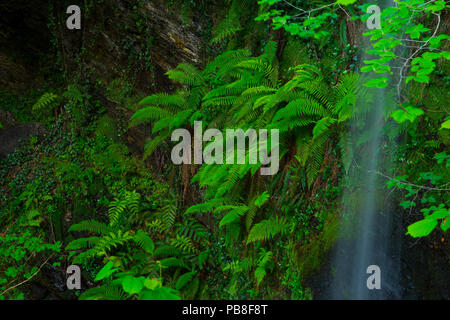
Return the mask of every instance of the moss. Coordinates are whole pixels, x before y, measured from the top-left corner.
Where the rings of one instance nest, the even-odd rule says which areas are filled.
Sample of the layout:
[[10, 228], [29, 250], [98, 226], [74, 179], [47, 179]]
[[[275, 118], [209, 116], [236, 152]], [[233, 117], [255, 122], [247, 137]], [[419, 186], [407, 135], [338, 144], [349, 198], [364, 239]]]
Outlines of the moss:
[[288, 36], [286, 42], [280, 61], [280, 69], [283, 74], [288, 73], [290, 68], [294, 67], [298, 65], [311, 63], [311, 59], [307, 56], [305, 44], [301, 41], [291, 36]]
[[107, 115], [103, 115], [97, 122], [97, 127], [95, 132], [97, 136], [103, 135], [111, 139], [116, 140], [117, 140], [118, 133], [116, 125], [114, 120]]
[[338, 215], [333, 212], [329, 212], [324, 224], [323, 232], [322, 232], [311, 237], [308, 243], [300, 245], [297, 249], [297, 262], [300, 276], [304, 279], [320, 267], [326, 255], [337, 239], [340, 220]]

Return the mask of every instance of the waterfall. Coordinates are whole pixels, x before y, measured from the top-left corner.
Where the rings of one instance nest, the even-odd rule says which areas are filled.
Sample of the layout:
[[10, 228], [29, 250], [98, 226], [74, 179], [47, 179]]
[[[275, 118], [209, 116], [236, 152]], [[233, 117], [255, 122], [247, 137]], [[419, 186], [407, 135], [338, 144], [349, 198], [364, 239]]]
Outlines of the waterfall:
[[[399, 280], [400, 221], [390, 207], [389, 198], [385, 185], [385, 181], [376, 173], [392, 168], [389, 156], [384, 152], [388, 147], [390, 151], [395, 150], [395, 144], [386, 140], [385, 133], [392, 124], [387, 122], [388, 116], [395, 105], [395, 100], [392, 86], [381, 89], [375, 88], [364, 88], [361, 84], [357, 97], [355, 116], [352, 120], [347, 140], [353, 159], [346, 176], [343, 188], [342, 211], [342, 221], [340, 229], [340, 236], [333, 254], [333, 259], [331, 263], [330, 287], [326, 298], [333, 299], [400, 299]], [[379, 267], [381, 279], [381, 289], [368, 289], [367, 280], [373, 273], [367, 272], [369, 266]], [[361, 51], [365, 52], [369, 45], [366, 38], [361, 47]], [[392, 4], [391, 0], [386, 2], [390, 3], [378, 4], [382, 9]], [[361, 61], [370, 59], [369, 55], [363, 53]], [[363, 82], [368, 81], [367, 77], [362, 77]]]

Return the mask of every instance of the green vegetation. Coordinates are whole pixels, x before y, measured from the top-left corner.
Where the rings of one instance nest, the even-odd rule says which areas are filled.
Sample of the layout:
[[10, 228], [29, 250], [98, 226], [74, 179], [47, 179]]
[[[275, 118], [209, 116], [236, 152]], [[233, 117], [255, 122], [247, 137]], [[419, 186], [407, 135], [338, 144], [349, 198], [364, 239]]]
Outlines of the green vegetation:
[[[59, 17], [52, 14], [47, 22], [52, 34], [52, 66], [44, 66], [60, 74], [47, 78], [37, 91], [32, 85], [23, 92], [4, 87], [0, 93], [0, 108], [13, 114], [18, 123], [41, 122], [46, 130], [34, 134], [0, 162], [0, 299], [35, 299], [32, 284], [48, 281], [40, 274], [65, 273], [68, 265], [80, 265], [84, 289], [58, 297], [93, 300], [116, 299], [314, 299], [308, 280], [324, 265], [337, 239], [341, 216], [341, 197], [346, 187], [342, 181], [353, 161], [352, 146], [348, 138], [351, 122], [366, 111], [358, 102], [367, 87], [383, 88], [394, 83], [396, 102], [384, 119], [385, 141], [396, 141], [400, 147], [391, 151], [386, 143], [380, 146], [395, 165], [386, 172], [374, 172], [384, 180], [397, 214], [404, 217], [403, 235], [441, 243], [443, 253], [448, 247], [448, 230], [450, 226], [449, 84], [449, 23], [441, 18], [450, 6], [443, 1], [403, 0], [382, 12], [382, 28], [363, 33], [373, 46], [365, 50], [374, 58], [358, 63], [363, 54], [356, 26], [364, 27], [367, 6], [353, 1], [222, 0], [211, 4], [195, 1], [166, 1], [177, 22], [190, 31], [199, 23], [205, 48], [198, 63], [177, 59], [179, 65], [164, 73], [152, 48], [165, 37], [152, 37], [152, 24], [143, 0], [124, 8], [134, 23], [116, 26], [124, 36], [114, 44], [128, 59], [121, 67], [106, 65], [113, 70], [111, 78], [85, 61], [98, 61], [102, 69], [103, 52], [89, 52], [88, 38], [82, 40], [82, 49], [70, 68], [58, 36]], [[233, 164], [174, 165], [170, 159], [173, 131], [182, 127], [193, 133], [195, 121], [202, 121], [206, 128], [276, 129], [280, 130], [280, 168], [276, 175], [264, 176], [259, 173], [260, 164]], [[84, 1], [89, 20], [93, 11], [110, 16], [117, 12], [102, 11], [102, 1]], [[205, 7], [217, 9], [217, 17], [200, 17]], [[1, 118], [0, 137], [9, 125]], [[96, 32], [106, 32], [103, 25], [96, 25]], [[370, 138], [361, 135], [360, 146]], [[376, 74], [369, 81], [364, 73]]]

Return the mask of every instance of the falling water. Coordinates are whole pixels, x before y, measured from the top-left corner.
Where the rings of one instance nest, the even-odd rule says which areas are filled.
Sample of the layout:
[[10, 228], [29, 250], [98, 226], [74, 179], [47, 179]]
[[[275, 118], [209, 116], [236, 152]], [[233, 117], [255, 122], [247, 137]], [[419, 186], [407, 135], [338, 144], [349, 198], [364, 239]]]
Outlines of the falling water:
[[[334, 253], [331, 274], [331, 283], [327, 298], [334, 299], [397, 299], [400, 295], [398, 282], [399, 270], [399, 223], [389, 205], [389, 198], [383, 178], [376, 172], [386, 171], [390, 166], [390, 159], [386, 152], [387, 148], [392, 152], [396, 145], [387, 141], [384, 134], [389, 126], [387, 122], [387, 116], [395, 105], [395, 101], [392, 97], [392, 88], [388, 87], [383, 89], [371, 89], [361, 90], [358, 94], [356, 105], [357, 114], [352, 121], [348, 139], [349, 149], [353, 156], [346, 178], [342, 206], [342, 216], [343, 222], [340, 229], [340, 237]], [[368, 274], [367, 270], [369, 266], [379, 266], [381, 273], [381, 289], [369, 289], [366, 282], [372, 273]], [[377, 3], [382, 9], [391, 4], [390, 0], [383, 4]], [[368, 43], [363, 43], [362, 52], [367, 48]], [[361, 60], [368, 60], [370, 56], [364, 55]]]

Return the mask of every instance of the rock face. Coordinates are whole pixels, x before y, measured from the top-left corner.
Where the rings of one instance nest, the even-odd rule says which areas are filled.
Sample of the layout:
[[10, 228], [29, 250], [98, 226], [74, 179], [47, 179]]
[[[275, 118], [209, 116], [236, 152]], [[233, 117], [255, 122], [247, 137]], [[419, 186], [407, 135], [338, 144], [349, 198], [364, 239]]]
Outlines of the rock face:
[[[163, 74], [182, 62], [197, 64], [201, 61], [204, 44], [201, 36], [202, 28], [200, 21], [193, 21], [193, 17], [188, 18], [179, 13], [179, 6], [168, 7], [167, 1], [158, 0], [150, 1], [112, 0], [86, 4], [81, 1], [65, 1], [37, 0], [32, 2], [23, 0], [3, 0], [0, 4], [0, 76], [0, 86], [15, 89], [29, 88], [42, 73], [39, 67], [54, 64], [57, 59], [62, 71], [69, 73], [78, 72], [94, 81], [99, 78], [107, 80], [132, 75], [135, 81], [135, 89], [146, 91], [166, 88], [170, 84]], [[77, 4], [81, 7], [82, 30], [69, 30], [64, 23], [67, 18], [66, 9], [70, 4]], [[140, 60], [141, 65], [131, 64]], [[56, 49], [60, 53], [55, 56]]]
[[[22, 94], [31, 89], [40, 89], [47, 75], [43, 70], [50, 69], [50, 76], [64, 72], [70, 77], [77, 74], [78, 82], [87, 84], [94, 96], [98, 97], [105, 93], [95, 87], [101, 81], [106, 86], [116, 79], [125, 79], [132, 85], [132, 89], [142, 95], [148, 95], [155, 92], [172, 90], [174, 86], [164, 73], [183, 62], [199, 65], [204, 55], [205, 43], [202, 39], [202, 24], [194, 13], [188, 18], [180, 12], [180, 6], [168, 6], [169, 1], [158, 0], [148, 1], [122, 0], [94, 1], [85, 2], [77, 0], [69, 1], [36, 0], [32, 2], [24, 0], [1, 0], [0, 5], [0, 73], [0, 90], [4, 89]], [[16, 128], [2, 132], [1, 152], [3, 156], [17, 145], [17, 140], [26, 136], [32, 131], [33, 125]], [[66, 26], [66, 8], [73, 3], [81, 7], [81, 30], [69, 30]], [[142, 151], [145, 138], [143, 128], [133, 128], [126, 133], [125, 141], [133, 149]], [[129, 119], [131, 113], [117, 102], [110, 101], [101, 104], [112, 118], [120, 117]], [[203, 19], [208, 15], [199, 12]], [[212, 6], [217, 1], [211, 1]]]
[[23, 90], [29, 87], [31, 83], [37, 80], [33, 77], [38, 75], [39, 63], [40, 58], [46, 58], [50, 51], [50, 33], [47, 28], [48, 16], [48, 0], [36, 0], [32, 2], [25, 0], [18, 0], [10, 1], [1, 0], [0, 6], [0, 86], [15, 90]]
[[[86, 73], [90, 73], [91, 81], [101, 78], [108, 82], [118, 77], [134, 78], [134, 88], [146, 92], [167, 89], [170, 83], [164, 73], [176, 67], [179, 63], [184, 62], [199, 64], [201, 60], [204, 44], [200, 35], [202, 27], [200, 23], [182, 23], [184, 18], [176, 12], [176, 8], [169, 8], [165, 1], [144, 1], [138, 6], [135, 1], [119, 0], [112, 0], [100, 5], [94, 6], [89, 13], [82, 12], [85, 18], [82, 23], [82, 30], [70, 30], [62, 28], [58, 36], [63, 52], [63, 62], [67, 70], [75, 72], [80, 68], [80, 62]], [[58, 11], [66, 9], [59, 6]]]
[[[0, 124], [2, 125], [3, 129], [7, 129], [16, 125], [16, 121], [13, 114], [10, 112], [0, 109]], [[1, 128], [0, 131], [1, 133]]]
[[0, 158], [3, 159], [7, 157], [11, 153], [19, 146], [20, 142], [30, 137], [30, 135], [38, 135], [44, 132], [42, 124], [34, 122], [21, 125], [4, 130], [0, 130]]

